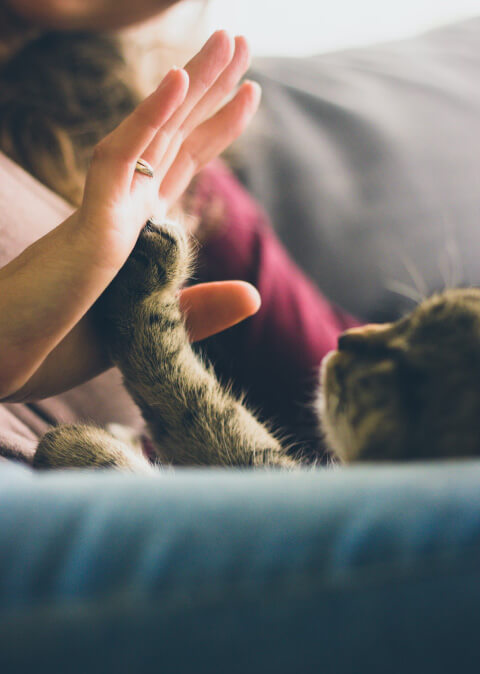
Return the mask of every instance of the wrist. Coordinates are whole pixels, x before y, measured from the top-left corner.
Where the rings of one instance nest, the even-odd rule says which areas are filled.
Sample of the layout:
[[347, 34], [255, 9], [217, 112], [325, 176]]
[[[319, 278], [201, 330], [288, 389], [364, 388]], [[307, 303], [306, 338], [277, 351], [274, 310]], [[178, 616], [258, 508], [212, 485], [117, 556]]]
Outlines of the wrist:
[[57, 244], [63, 250], [68, 251], [69, 257], [75, 258], [77, 266], [83, 265], [85, 269], [90, 269], [92, 274], [98, 274], [105, 279], [106, 287], [118, 272], [126, 261], [135, 243], [136, 237], [133, 241], [130, 232], [126, 233], [119, 229], [108, 227], [103, 227], [101, 222], [92, 222], [80, 209], [75, 212], [57, 228]]
[[[95, 246], [93, 237], [84, 235], [78, 217], [78, 213], [74, 213], [70, 218], [32, 245], [0, 271], [0, 314], [10, 318], [0, 324], [0, 397], [4, 398], [20, 391], [41, 366], [44, 361], [82, 318], [114, 277], [118, 269], [110, 264], [105, 264], [103, 257]], [[81, 370], [87, 369], [82, 365]]]

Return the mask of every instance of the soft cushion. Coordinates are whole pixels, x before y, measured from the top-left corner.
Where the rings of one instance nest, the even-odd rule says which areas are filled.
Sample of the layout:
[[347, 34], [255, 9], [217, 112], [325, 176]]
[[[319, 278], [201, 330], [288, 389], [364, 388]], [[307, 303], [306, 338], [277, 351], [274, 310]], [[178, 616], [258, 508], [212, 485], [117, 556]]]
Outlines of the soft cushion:
[[413, 305], [402, 293], [418, 295], [452, 284], [480, 284], [480, 17], [405, 41], [301, 59], [264, 59], [257, 61], [251, 75], [263, 86], [263, 103], [260, 115], [250, 134], [236, 146], [236, 162], [242, 178], [267, 209], [280, 237], [296, 259], [331, 299], [364, 319], [392, 318]]

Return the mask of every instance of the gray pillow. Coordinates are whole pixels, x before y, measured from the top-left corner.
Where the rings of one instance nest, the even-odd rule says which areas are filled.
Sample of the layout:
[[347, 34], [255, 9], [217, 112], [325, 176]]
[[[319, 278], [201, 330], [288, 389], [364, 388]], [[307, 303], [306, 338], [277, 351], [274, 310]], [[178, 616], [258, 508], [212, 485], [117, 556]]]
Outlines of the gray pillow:
[[480, 17], [409, 40], [302, 59], [263, 59], [256, 62], [251, 75], [261, 83], [264, 92], [261, 113], [253, 129], [236, 148], [236, 163], [241, 177], [266, 208], [279, 235], [297, 261], [330, 298], [357, 315], [370, 320], [390, 319], [412, 306], [412, 298], [451, 285], [480, 284]]

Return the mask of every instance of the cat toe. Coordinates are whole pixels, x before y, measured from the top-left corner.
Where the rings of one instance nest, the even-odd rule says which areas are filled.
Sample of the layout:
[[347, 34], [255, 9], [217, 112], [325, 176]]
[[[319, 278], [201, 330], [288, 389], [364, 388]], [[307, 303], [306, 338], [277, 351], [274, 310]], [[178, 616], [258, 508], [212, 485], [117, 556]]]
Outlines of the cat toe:
[[143, 259], [148, 258], [155, 269], [151, 271], [158, 287], [169, 285], [180, 285], [185, 279], [188, 273], [190, 259], [187, 233], [182, 226], [174, 221], [168, 220], [160, 224], [150, 220], [143, 229], [133, 253], [133, 257], [138, 256]]

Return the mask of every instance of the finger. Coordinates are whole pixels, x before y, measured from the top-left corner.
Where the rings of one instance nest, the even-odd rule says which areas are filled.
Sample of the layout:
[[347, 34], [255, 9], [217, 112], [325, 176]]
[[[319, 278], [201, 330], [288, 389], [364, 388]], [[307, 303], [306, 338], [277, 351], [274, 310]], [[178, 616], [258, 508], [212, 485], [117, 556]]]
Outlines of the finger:
[[179, 129], [191, 112], [217, 79], [232, 59], [234, 47], [233, 41], [225, 31], [217, 31], [210, 38], [199, 53], [185, 66], [185, 70], [188, 74], [190, 82], [188, 93], [183, 103], [175, 113], [168, 121], [143, 154], [144, 158], [153, 166], [158, 175], [162, 166], [168, 167], [163, 170], [163, 175], [175, 156], [176, 152], [175, 148], [170, 148], [171, 141], [176, 135]]
[[236, 96], [215, 115], [198, 127], [195, 131], [183, 145], [175, 161], [162, 182], [159, 192], [159, 197], [171, 205], [181, 196], [193, 177], [203, 166], [216, 157], [242, 133], [254, 115], [259, 105], [261, 94], [260, 86], [253, 82], [245, 82], [239, 90]]
[[212, 86], [204, 95], [192, 111], [181, 127], [182, 135], [185, 138], [201, 123], [211, 116], [217, 111], [218, 107], [234, 89], [247, 70], [250, 64], [250, 50], [246, 39], [242, 36], [235, 37], [235, 50], [231, 61]]
[[200, 284], [182, 290], [180, 297], [180, 307], [185, 316], [188, 331], [191, 341], [198, 341], [224, 330], [234, 325], [257, 312], [261, 304], [260, 294], [251, 284], [241, 281], [219, 282]]
[[152, 143], [152, 153], [161, 158], [160, 163], [157, 167], [157, 177], [161, 180], [168, 171], [175, 160], [183, 142], [196, 127], [214, 113], [218, 107], [232, 91], [248, 68], [250, 61], [250, 54], [248, 44], [244, 37], [236, 37], [235, 42], [235, 50], [233, 58], [229, 64], [192, 110], [170, 143], [167, 154], [165, 143], [165, 137], [156, 137]]
[[91, 166], [87, 178], [86, 190], [103, 192], [107, 189], [111, 189], [116, 193], [130, 187], [136, 160], [141, 157], [160, 127], [167, 121], [178, 108], [184, 100], [188, 90], [188, 76], [186, 72], [180, 69], [171, 69], [157, 89], [149, 96], [112, 132], [96, 146]]

